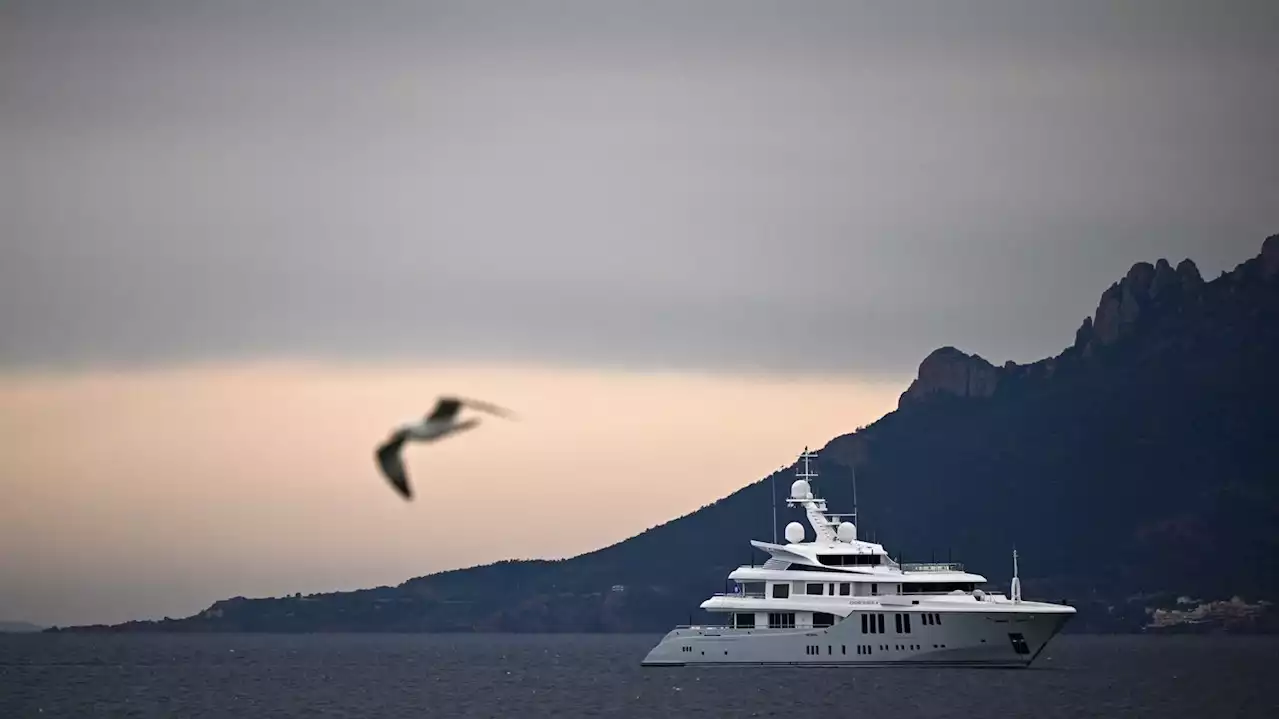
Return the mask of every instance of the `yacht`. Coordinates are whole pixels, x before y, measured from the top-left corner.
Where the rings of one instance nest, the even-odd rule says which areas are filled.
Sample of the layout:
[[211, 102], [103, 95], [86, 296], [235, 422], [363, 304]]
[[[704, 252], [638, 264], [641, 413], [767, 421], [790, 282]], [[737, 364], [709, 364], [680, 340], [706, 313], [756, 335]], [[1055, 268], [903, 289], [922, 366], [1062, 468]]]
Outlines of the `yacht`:
[[899, 564], [880, 544], [857, 539], [855, 484], [853, 514], [828, 514], [825, 500], [814, 496], [810, 460], [816, 456], [807, 449], [800, 456], [787, 504], [802, 508], [814, 537], [808, 540], [804, 526], [792, 521], [784, 529], [785, 544], [751, 541], [753, 546], [771, 555], [761, 566], [741, 566], [730, 572], [731, 591], [709, 597], [700, 607], [726, 617], [722, 626], [680, 626], [668, 632], [643, 660], [642, 666], [731, 665], [877, 666], [898, 665], [1028, 667], [1076, 611], [1069, 605], [1022, 600], [1015, 548], [1009, 596], [979, 588], [988, 581], [981, 575], [966, 572], [960, 563]]

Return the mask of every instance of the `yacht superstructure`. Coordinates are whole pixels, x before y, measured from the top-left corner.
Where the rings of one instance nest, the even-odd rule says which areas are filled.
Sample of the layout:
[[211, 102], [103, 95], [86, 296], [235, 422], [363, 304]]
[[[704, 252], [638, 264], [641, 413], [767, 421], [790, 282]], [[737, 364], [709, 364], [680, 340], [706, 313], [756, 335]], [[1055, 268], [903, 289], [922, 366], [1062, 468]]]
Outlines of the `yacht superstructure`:
[[1015, 549], [1010, 596], [981, 590], [986, 577], [966, 572], [960, 563], [898, 564], [880, 544], [857, 539], [856, 515], [828, 514], [826, 502], [813, 494], [811, 462], [815, 455], [805, 448], [786, 504], [802, 508], [815, 538], [807, 540], [804, 526], [793, 521], [784, 528], [785, 545], [751, 540], [753, 546], [771, 555], [761, 566], [741, 566], [729, 573], [733, 591], [711, 596], [700, 607], [726, 616], [723, 626], [681, 626], [670, 631], [643, 659], [644, 666], [723, 665], [784, 665], [841, 666], [916, 665], [1024, 667], [1030, 665], [1076, 611], [1072, 606], [1022, 600]]

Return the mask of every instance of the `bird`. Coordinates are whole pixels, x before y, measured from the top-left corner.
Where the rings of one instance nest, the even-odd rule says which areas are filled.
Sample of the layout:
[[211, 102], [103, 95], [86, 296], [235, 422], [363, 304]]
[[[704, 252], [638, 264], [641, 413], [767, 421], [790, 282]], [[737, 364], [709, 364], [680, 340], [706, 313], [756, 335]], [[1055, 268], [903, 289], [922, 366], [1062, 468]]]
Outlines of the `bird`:
[[464, 406], [513, 420], [514, 415], [511, 411], [487, 402], [450, 396], [441, 396], [432, 411], [421, 418], [396, 427], [385, 441], [376, 448], [375, 457], [381, 472], [399, 494], [406, 500], [412, 499], [413, 494], [402, 458], [402, 446], [409, 441], [431, 442], [452, 434], [472, 428], [479, 424], [479, 418], [472, 418], [459, 421], [456, 416]]

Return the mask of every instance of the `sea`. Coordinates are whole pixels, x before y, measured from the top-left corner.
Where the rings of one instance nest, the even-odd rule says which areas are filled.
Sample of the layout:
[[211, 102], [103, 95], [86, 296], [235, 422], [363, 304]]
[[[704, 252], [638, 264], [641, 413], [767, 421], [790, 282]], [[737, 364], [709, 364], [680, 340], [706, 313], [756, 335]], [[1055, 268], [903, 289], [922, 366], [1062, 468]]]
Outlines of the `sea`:
[[0, 719], [117, 717], [248, 718], [535, 717], [785, 717], [789, 719], [976, 717], [1220, 719], [1277, 716], [1277, 636], [1058, 636], [1030, 669], [894, 668], [641, 668], [641, 659], [659, 635], [29, 635], [0, 635]]

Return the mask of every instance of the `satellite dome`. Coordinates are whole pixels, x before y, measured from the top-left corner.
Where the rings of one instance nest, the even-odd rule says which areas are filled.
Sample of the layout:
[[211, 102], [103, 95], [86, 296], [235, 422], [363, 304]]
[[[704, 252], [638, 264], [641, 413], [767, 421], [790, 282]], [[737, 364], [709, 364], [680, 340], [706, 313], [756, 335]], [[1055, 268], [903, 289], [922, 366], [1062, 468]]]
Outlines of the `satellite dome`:
[[785, 528], [784, 535], [787, 541], [791, 543], [798, 543], [804, 541], [805, 535], [803, 526], [797, 522], [790, 522]]
[[806, 480], [796, 480], [791, 487], [791, 497], [794, 499], [804, 499], [809, 498], [810, 486]]
[[839, 541], [851, 543], [856, 539], [856, 528], [851, 522], [845, 521], [839, 524], [837, 531], [837, 537]]

